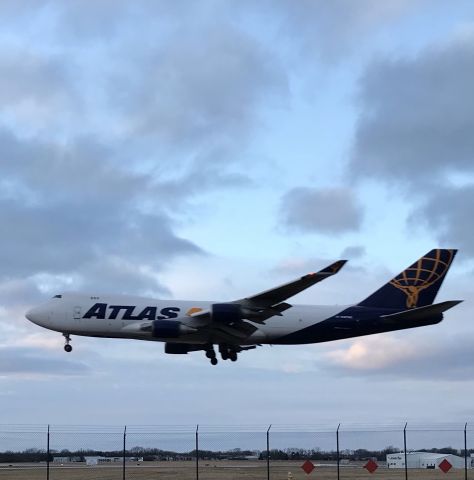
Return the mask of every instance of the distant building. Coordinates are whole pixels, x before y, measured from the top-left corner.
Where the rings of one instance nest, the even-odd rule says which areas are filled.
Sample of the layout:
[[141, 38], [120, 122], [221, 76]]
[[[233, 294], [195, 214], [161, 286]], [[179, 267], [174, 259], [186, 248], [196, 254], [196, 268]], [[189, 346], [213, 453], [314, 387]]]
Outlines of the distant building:
[[81, 462], [81, 457], [77, 456], [54, 456], [53, 459], [53, 463], [61, 463], [59, 464], [70, 463]]
[[[407, 452], [407, 468], [432, 469], [437, 469], [440, 463], [446, 460], [451, 464], [453, 468], [464, 468], [465, 464], [465, 457], [449, 454], [422, 452]], [[386, 455], [387, 468], [405, 468], [405, 455], [403, 451], [399, 453], [394, 453]], [[470, 457], [468, 460], [468, 468], [472, 468]]]
[[[97, 465], [102, 464], [119, 463], [123, 462], [123, 457], [113, 457], [93, 456], [85, 456], [86, 465]], [[143, 462], [143, 457], [125, 457], [125, 462]]]

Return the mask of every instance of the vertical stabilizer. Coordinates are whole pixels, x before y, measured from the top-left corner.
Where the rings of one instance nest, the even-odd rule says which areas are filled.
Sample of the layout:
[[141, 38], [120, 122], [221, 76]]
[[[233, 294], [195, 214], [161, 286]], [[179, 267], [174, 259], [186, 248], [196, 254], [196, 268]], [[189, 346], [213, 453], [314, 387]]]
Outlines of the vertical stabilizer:
[[359, 306], [397, 309], [402, 310], [426, 306], [432, 304], [458, 250], [450, 249], [433, 249], [374, 293], [360, 303]]

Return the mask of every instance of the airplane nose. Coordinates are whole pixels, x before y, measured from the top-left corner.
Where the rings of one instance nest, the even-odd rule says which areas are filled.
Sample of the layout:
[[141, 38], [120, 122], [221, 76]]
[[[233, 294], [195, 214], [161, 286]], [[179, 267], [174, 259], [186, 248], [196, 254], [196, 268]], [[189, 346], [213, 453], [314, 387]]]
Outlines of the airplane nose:
[[34, 323], [36, 323], [37, 315], [36, 311], [38, 310], [35, 308], [31, 308], [33, 309], [29, 309], [25, 314], [25, 317], [30, 321]]
[[42, 325], [46, 320], [47, 322], [48, 313], [44, 307], [34, 307], [29, 310], [25, 313], [25, 317], [30, 321], [38, 325]]

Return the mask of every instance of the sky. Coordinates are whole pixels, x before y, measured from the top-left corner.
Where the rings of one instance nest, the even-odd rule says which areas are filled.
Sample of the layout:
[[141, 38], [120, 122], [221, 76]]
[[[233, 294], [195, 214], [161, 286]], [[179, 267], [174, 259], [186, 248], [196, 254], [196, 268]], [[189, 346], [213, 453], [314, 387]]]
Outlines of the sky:
[[[470, 422], [474, 389], [474, 283], [474, 228], [472, 220], [474, 190], [474, 6], [471, 1], [411, 0], [260, 1], [78, 1], [1, 1], [0, 6], [0, 302], [0, 424], [186, 424], [192, 425], [401, 423]], [[62, 336], [26, 321], [24, 311], [60, 292], [124, 293], [170, 299], [227, 301], [262, 291], [346, 257], [350, 261], [340, 273], [291, 299], [302, 304], [355, 304], [435, 246], [460, 250], [437, 299], [464, 299], [439, 325], [330, 343], [301, 346], [264, 346], [213, 368], [201, 352], [183, 356], [164, 355], [162, 343], [73, 337], [74, 352], [65, 355]]]

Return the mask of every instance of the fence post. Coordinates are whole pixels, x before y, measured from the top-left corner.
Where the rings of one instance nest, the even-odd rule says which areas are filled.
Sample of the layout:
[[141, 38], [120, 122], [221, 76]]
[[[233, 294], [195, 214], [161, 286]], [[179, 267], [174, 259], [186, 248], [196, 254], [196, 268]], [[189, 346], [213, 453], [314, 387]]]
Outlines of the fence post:
[[125, 425], [124, 429], [123, 438], [123, 474], [122, 476], [123, 480], [127, 479], [126, 478], [126, 434], [127, 428]]
[[199, 480], [199, 432], [199, 425], [196, 426], [195, 438], [195, 442], [196, 460], [196, 480]]
[[339, 440], [339, 434], [340, 424], [339, 422], [336, 433], [337, 451], [337, 479], [339, 480], [340, 478], [340, 459]]
[[465, 469], [464, 467], [465, 473], [464, 478], [467, 480], [468, 471], [467, 460], [467, 422], [465, 423], [464, 432], [464, 457]]
[[404, 450], [405, 468], [405, 479], [407, 480], [408, 478], [407, 456], [406, 433], [407, 423], [406, 421], [403, 432], [404, 436]]
[[272, 426], [271, 423], [268, 428], [266, 433], [267, 449], [267, 480], [270, 480], [270, 445], [269, 440], [270, 430]]
[[50, 476], [50, 426], [48, 423], [47, 434], [47, 448], [46, 471], [46, 479], [49, 480]]

